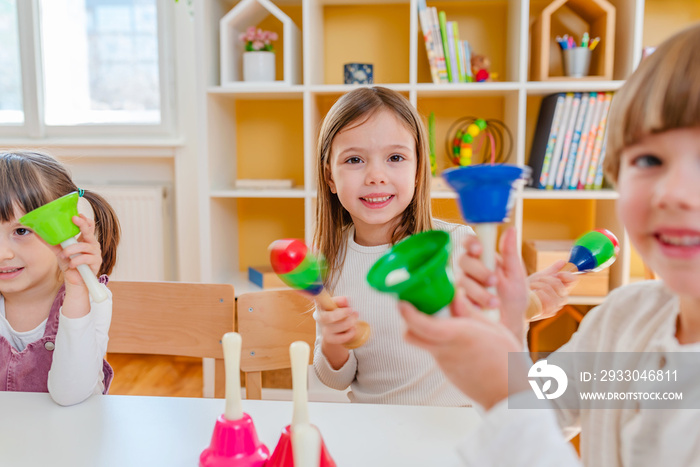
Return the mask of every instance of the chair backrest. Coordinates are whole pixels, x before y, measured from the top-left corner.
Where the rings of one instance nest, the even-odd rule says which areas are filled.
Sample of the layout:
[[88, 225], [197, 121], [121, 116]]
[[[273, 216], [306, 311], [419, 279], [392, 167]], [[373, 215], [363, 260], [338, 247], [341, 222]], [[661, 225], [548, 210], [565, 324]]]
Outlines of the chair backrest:
[[[239, 296], [237, 307], [238, 331], [242, 336], [241, 369], [245, 374], [246, 398], [251, 399], [261, 399], [262, 383], [262, 371], [283, 369], [291, 367], [289, 347], [292, 342], [300, 340], [306, 341], [313, 348], [315, 339], [316, 325], [312, 315], [313, 301], [295, 290], [273, 290], [267, 291], [246, 293]], [[314, 357], [310, 354], [310, 363]]]
[[[182, 356], [217, 359], [217, 368], [223, 368], [223, 352], [221, 341], [223, 334], [234, 330], [235, 299], [233, 286], [228, 284], [209, 284], [174, 282], [136, 282], [110, 281], [108, 285], [113, 295], [113, 313], [109, 334], [108, 353], [125, 353]], [[219, 371], [216, 386], [223, 389], [223, 371]], [[205, 396], [213, 396], [213, 391], [205, 391]]]

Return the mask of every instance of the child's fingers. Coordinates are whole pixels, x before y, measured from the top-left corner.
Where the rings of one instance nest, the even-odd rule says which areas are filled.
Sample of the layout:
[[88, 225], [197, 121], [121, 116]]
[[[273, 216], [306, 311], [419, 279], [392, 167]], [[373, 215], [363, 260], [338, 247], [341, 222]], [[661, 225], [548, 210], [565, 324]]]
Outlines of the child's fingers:
[[70, 245], [65, 248], [57, 247], [60, 249], [55, 250], [60, 257], [67, 260], [71, 259], [75, 255], [86, 255], [100, 257], [100, 251], [99, 246], [92, 243], [79, 242], [74, 244]]
[[318, 319], [319, 323], [325, 326], [328, 326], [339, 323], [356, 313], [350, 308], [344, 307], [329, 311], [320, 310], [318, 315]]
[[467, 235], [463, 242], [463, 246], [465, 251], [467, 255], [477, 258], [479, 258], [483, 252], [483, 248], [477, 236], [475, 235]]
[[564, 286], [568, 288], [573, 287], [577, 283], [581, 276], [567, 271], [565, 272], [557, 272], [556, 276], [564, 285]]
[[414, 306], [409, 303], [404, 301], [399, 301], [399, 310], [407, 326], [407, 330], [410, 331], [411, 336], [421, 343], [421, 347], [428, 345], [434, 345], [447, 340], [451, 337], [452, 331], [451, 323], [447, 320], [431, 317], [417, 310]]
[[94, 220], [87, 218], [83, 213], [78, 216], [73, 216], [72, 219], [73, 223], [80, 228], [81, 234], [81, 241], [89, 243], [97, 243], [97, 240], [94, 234], [95, 226]]
[[484, 287], [496, 285], [496, 278], [494, 273], [487, 268], [480, 259], [465, 254], [459, 257], [458, 264], [460, 272], [458, 272], [458, 281], [463, 278], [467, 278], [472, 280]]
[[501, 263], [506, 277], [511, 277], [524, 276], [522, 261], [517, 249], [517, 237], [515, 229], [511, 227], [506, 230], [501, 238], [500, 246], [501, 256]]
[[463, 293], [471, 303], [484, 309], [489, 308], [493, 308], [498, 306], [498, 298], [487, 290], [484, 286], [468, 277], [459, 277], [457, 281], [457, 286], [461, 289]]
[[474, 304], [466, 297], [464, 293], [461, 289], [457, 289], [454, 300], [450, 305], [450, 311], [453, 317], [474, 317], [481, 310], [476, 309]]
[[333, 300], [339, 308], [344, 308], [349, 307], [349, 301], [347, 297], [343, 296], [336, 296], [332, 298], [334, 299]]
[[355, 336], [357, 331], [355, 326], [352, 326], [342, 329], [337, 332], [332, 332], [328, 329], [324, 329], [322, 333], [322, 340], [329, 344], [338, 345], [342, 345], [347, 343], [351, 341]]

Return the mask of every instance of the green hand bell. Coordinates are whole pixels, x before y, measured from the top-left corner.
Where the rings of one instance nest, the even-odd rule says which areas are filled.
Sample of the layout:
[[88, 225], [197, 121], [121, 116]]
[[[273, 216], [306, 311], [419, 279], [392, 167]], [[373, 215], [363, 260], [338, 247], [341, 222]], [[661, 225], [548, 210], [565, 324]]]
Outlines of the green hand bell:
[[[74, 237], [80, 233], [80, 229], [73, 223], [72, 217], [78, 215], [77, 205], [79, 197], [77, 191], [68, 194], [27, 213], [19, 219], [20, 223], [30, 228], [49, 244], [54, 245], [60, 244], [64, 248], [78, 242]], [[100, 285], [95, 275], [87, 264], [81, 264], [77, 268], [94, 302], [100, 302], [105, 300], [108, 294]]]
[[451, 302], [455, 294], [452, 271], [448, 264], [451, 248], [449, 236], [446, 232], [433, 230], [415, 234], [393, 246], [390, 251], [376, 262], [368, 273], [367, 280], [372, 287], [380, 291], [397, 295], [399, 299], [410, 302], [419, 310], [427, 314], [434, 314]]

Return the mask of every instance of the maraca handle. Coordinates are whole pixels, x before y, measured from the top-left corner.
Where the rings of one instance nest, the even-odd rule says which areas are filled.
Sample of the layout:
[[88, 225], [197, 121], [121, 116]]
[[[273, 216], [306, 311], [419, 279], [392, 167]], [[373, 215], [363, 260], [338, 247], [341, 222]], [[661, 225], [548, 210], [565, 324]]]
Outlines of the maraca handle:
[[[369, 338], [370, 334], [370, 327], [368, 323], [364, 321], [358, 321], [356, 327], [356, 333], [354, 338], [350, 341], [342, 345], [348, 349], [354, 349], [364, 345]], [[323, 309], [327, 311], [332, 311], [338, 308], [331, 296], [324, 287], [320, 293], [315, 296], [316, 301], [321, 307]]]
[[[98, 279], [87, 264], [80, 264], [77, 268], [86, 286], [93, 301], [97, 303], [101, 302], [107, 299], [108, 295], [105, 289], [100, 284]], [[75, 238], [72, 237], [60, 243], [63, 248], [78, 243]], [[77, 255], [73, 255], [72, 257]]]

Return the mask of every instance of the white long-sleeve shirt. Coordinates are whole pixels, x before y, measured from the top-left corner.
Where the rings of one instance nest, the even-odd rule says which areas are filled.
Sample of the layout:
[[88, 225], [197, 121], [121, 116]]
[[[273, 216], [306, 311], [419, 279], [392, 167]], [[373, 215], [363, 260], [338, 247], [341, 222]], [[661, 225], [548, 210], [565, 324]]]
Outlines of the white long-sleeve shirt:
[[[392, 295], [381, 293], [370, 287], [366, 279], [370, 267], [391, 248], [391, 244], [369, 247], [358, 245], [354, 240], [354, 229], [349, 229], [346, 242], [346, 258], [332, 294], [348, 297], [350, 306], [359, 313], [359, 319], [370, 323], [371, 335], [367, 343], [361, 347], [350, 351], [348, 361], [338, 370], [333, 369], [321, 351], [321, 333], [318, 325], [314, 356], [314, 369], [321, 382], [334, 389], [343, 390], [350, 386], [349, 399], [354, 402], [422, 405], [453, 406], [471, 405], [469, 399], [448, 381], [429, 353], [405, 342], [403, 336], [404, 326], [398, 310], [397, 299]], [[463, 252], [462, 242], [467, 235], [473, 234], [472, 229], [463, 225], [434, 220], [435, 229], [449, 232], [452, 244], [452, 267]], [[437, 313], [450, 313], [446, 308]]]
[[[99, 285], [107, 290], [108, 298], [100, 303], [90, 301], [91, 309], [88, 314], [80, 318], [71, 319], [66, 317], [59, 310], [59, 323], [55, 340], [55, 346], [47, 383], [50, 395], [60, 405], [72, 405], [83, 401], [93, 394], [103, 394], [104, 387], [103, 359], [106, 353], [112, 313], [112, 294], [104, 284]], [[25, 332], [16, 332], [6, 319], [4, 297], [0, 296], [0, 336], [4, 337], [20, 353], [27, 345], [40, 339], [45, 332], [47, 319], [33, 329]]]
[[[537, 409], [509, 409], [503, 400], [485, 415], [483, 425], [459, 448], [466, 465], [471, 466], [578, 466], [579, 462], [565, 439], [581, 431], [581, 459], [586, 466], [603, 466], [654, 467], [662, 465], [685, 466], [700, 466], [700, 409], [647, 409], [643, 401], [634, 409], [591, 409], [583, 402], [576, 403], [577, 387], [576, 369], [566, 369], [569, 380], [566, 392], [561, 398], [549, 400], [555, 410]], [[570, 341], [556, 352], [645, 352], [659, 358], [659, 365], [672, 360], [676, 352], [700, 352], [700, 344], [680, 345], [675, 336], [679, 310], [679, 299], [659, 281], [645, 281], [614, 290], [602, 305], [589, 312]], [[700, 383], [700, 370], [696, 367], [684, 367], [677, 384], [666, 384], [665, 390], [697, 397]], [[595, 381], [593, 390], [619, 392], [630, 391], [630, 382], [614, 383]], [[510, 399], [530, 397], [533, 394], [517, 394]], [[694, 402], [687, 400], [688, 407]]]

